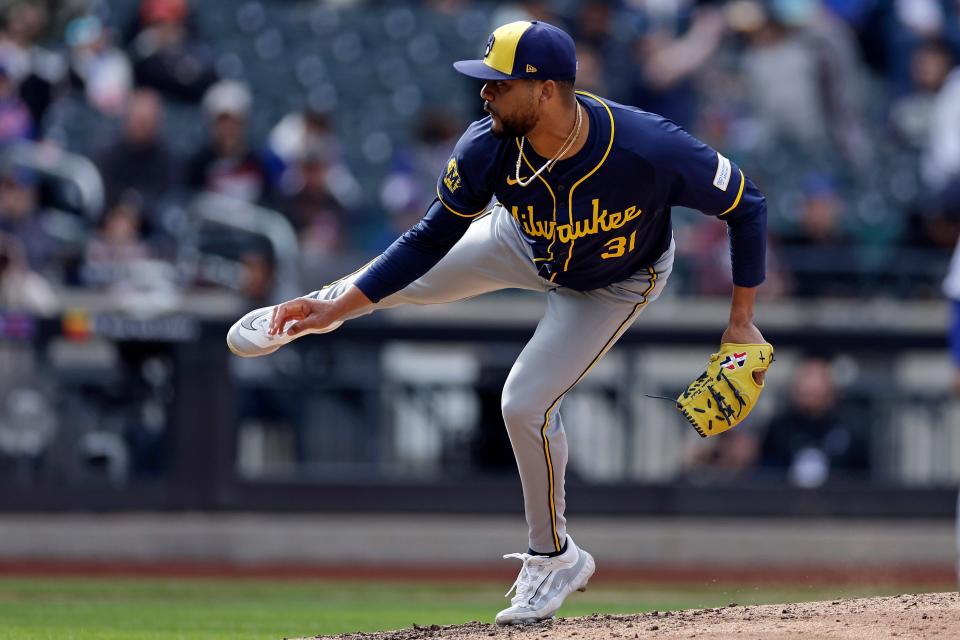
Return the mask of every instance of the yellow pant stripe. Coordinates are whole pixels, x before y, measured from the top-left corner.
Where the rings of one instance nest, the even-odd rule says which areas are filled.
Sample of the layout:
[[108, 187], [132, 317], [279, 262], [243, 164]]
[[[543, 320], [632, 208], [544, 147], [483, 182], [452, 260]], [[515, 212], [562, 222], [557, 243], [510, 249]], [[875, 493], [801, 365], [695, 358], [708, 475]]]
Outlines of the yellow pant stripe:
[[647, 303], [647, 298], [654, 289], [656, 285], [658, 275], [652, 267], [647, 267], [650, 278], [648, 287], [644, 292], [642, 302], [636, 304], [626, 318], [585, 369], [551, 404], [544, 415], [544, 420], [540, 430], [547, 465], [549, 485], [548, 493], [551, 521], [551, 530], [555, 546], [555, 551], [560, 552], [561, 546], [557, 529], [554, 484], [554, 474], [548, 438], [546, 432], [549, 422], [550, 415], [565, 395], [586, 376], [630, 324], [637, 314]]

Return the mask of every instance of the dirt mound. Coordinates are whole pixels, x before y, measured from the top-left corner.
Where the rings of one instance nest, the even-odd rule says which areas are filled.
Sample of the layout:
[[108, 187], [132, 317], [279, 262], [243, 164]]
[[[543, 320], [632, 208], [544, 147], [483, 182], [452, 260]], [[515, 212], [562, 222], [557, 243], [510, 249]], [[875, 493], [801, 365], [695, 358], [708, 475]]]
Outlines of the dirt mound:
[[866, 640], [895, 638], [901, 639], [960, 638], [960, 596], [956, 593], [938, 593], [775, 605], [741, 606], [734, 603], [722, 608], [647, 613], [638, 615], [595, 615], [578, 618], [563, 618], [523, 627], [502, 627], [478, 622], [442, 627], [437, 625], [380, 633], [361, 633], [324, 637], [342, 640], [495, 640], [499, 639], [522, 640], [600, 640], [642, 638], [672, 639], [677, 638], [708, 638], [712, 640], [761, 640], [801, 638]]

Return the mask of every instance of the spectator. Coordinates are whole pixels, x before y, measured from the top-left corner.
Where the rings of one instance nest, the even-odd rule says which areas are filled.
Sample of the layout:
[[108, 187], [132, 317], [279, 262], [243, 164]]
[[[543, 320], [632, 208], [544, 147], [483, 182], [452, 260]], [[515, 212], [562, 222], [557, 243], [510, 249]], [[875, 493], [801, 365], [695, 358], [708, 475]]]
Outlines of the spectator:
[[328, 177], [331, 165], [329, 157], [324, 149], [308, 149], [303, 153], [287, 186], [289, 192], [281, 208], [298, 232], [302, 250], [307, 257], [321, 257], [339, 253], [346, 248], [349, 236], [348, 214], [331, 192]]
[[250, 306], [257, 305], [263, 306], [275, 303], [277, 299], [275, 292], [275, 282], [276, 267], [274, 255], [268, 247], [253, 247], [243, 252], [240, 257], [241, 271], [241, 279], [240, 288], [246, 305]]
[[807, 297], [820, 297], [834, 295], [854, 295], [857, 291], [855, 257], [850, 251], [856, 243], [844, 227], [845, 203], [832, 177], [825, 174], [812, 174], [805, 180], [800, 206], [797, 212], [794, 225], [781, 230], [779, 234], [779, 244], [791, 282], [791, 293], [796, 296]]
[[67, 66], [61, 55], [45, 49], [37, 44], [49, 22], [47, 3], [32, 1], [17, 1], [6, 4], [2, 12], [3, 28], [0, 32], [0, 60], [29, 113], [29, 120], [34, 126], [30, 133], [38, 137], [42, 134], [41, 128], [48, 109], [57, 97], [57, 89], [65, 82]]
[[109, 32], [99, 19], [91, 15], [73, 19], [67, 26], [65, 37], [70, 49], [70, 68], [72, 81], [81, 88], [89, 105], [108, 115], [118, 115], [122, 112], [132, 87], [132, 69], [125, 53], [113, 46]]
[[678, 33], [680, 20], [678, 15], [671, 25], [648, 26], [648, 31], [635, 43], [634, 52], [637, 69], [631, 85], [629, 103], [670, 118], [682, 126], [689, 128], [695, 124], [697, 111], [697, 93], [693, 83], [693, 77], [718, 50], [726, 29], [721, 10], [707, 6], [694, 12], [688, 28], [682, 33]]
[[900, 142], [909, 150], [919, 151], [926, 147], [930, 140], [934, 105], [938, 94], [943, 88], [954, 61], [952, 52], [942, 41], [931, 40], [923, 43], [913, 52], [911, 63], [911, 87], [909, 92], [895, 99], [891, 105], [890, 112], [891, 125]]
[[606, 86], [609, 92], [609, 97], [615, 100], [626, 101], [629, 84], [634, 73], [634, 69], [630, 54], [631, 39], [633, 35], [632, 24], [617, 12], [616, 3], [607, 0], [590, 0], [579, 5], [579, 10], [572, 24], [572, 35], [579, 44], [586, 45], [603, 61], [603, 73], [602, 84]]
[[123, 282], [129, 279], [134, 265], [150, 257], [150, 253], [141, 236], [140, 210], [142, 206], [137, 192], [128, 192], [125, 197], [109, 208], [101, 220], [99, 232], [88, 244], [83, 269], [84, 284], [98, 286], [111, 285]]
[[[678, 255], [688, 271], [683, 277], [688, 284], [686, 290], [700, 295], [715, 296], [727, 295], [732, 286], [727, 229], [716, 221], [697, 214], [688, 224], [682, 224], [680, 218], [673, 232], [677, 235]], [[767, 249], [767, 278], [758, 294], [765, 297], [778, 297], [790, 292], [790, 275], [784, 272], [780, 250], [774, 238], [769, 238]]]
[[944, 248], [951, 247], [956, 237], [960, 215], [960, 70], [955, 69], [948, 74], [939, 91], [932, 100], [926, 143], [920, 162], [920, 171], [928, 196], [922, 204], [910, 227], [912, 238], [917, 244]]
[[137, 84], [155, 89], [168, 97], [187, 102], [198, 102], [208, 89], [217, 79], [210, 57], [190, 20], [191, 16], [187, 0], [142, 0], [139, 13], [130, 30], [130, 49]]
[[268, 145], [271, 151], [287, 164], [295, 163], [308, 148], [325, 148], [332, 158], [340, 160], [342, 156], [341, 146], [333, 128], [329, 114], [312, 109], [308, 108], [299, 111], [294, 111], [286, 115], [274, 126], [269, 135]]
[[744, 477], [755, 470], [759, 456], [760, 446], [756, 431], [748, 423], [726, 433], [721, 437], [692, 441], [685, 454], [685, 473], [688, 480], [700, 484], [707, 484], [722, 480], [731, 480]]
[[0, 232], [0, 309], [11, 311], [21, 311], [44, 316], [53, 315], [59, 308], [58, 300], [54, 289], [46, 279], [29, 268], [22, 243], [17, 237]]
[[10, 73], [9, 69], [0, 62], [0, 146], [29, 139], [32, 135], [33, 129], [31, 118], [28, 108], [20, 98], [15, 79]]
[[891, 128], [902, 150], [907, 156], [910, 168], [923, 167], [914, 171], [927, 185], [926, 190], [919, 184], [915, 188], [916, 194], [909, 199], [903, 244], [921, 247], [948, 247], [957, 234], [957, 224], [960, 220], [959, 183], [950, 176], [958, 171], [957, 158], [952, 158], [951, 146], [958, 143], [952, 138], [960, 133], [952, 121], [956, 115], [956, 87], [948, 91], [944, 89], [954, 60], [952, 52], [943, 41], [931, 40], [923, 43], [913, 51], [911, 63], [911, 80], [909, 92], [895, 98], [890, 107], [889, 115]]
[[391, 170], [383, 182], [380, 194], [381, 203], [388, 216], [389, 226], [373, 240], [373, 249], [379, 251], [384, 249], [401, 233], [416, 223], [436, 196], [436, 175], [438, 168], [445, 165], [458, 139], [461, 124], [451, 112], [440, 109], [428, 109], [419, 113], [413, 144], [399, 150], [393, 159]]
[[761, 466], [767, 471], [782, 475], [794, 485], [812, 487], [821, 485], [835, 472], [852, 475], [865, 474], [870, 470], [869, 447], [864, 425], [870, 425], [863, 415], [849, 415], [841, 400], [830, 364], [818, 356], [808, 357], [800, 364], [793, 377], [787, 403], [769, 422], [761, 446]]
[[343, 160], [342, 146], [335, 132], [329, 115], [312, 109], [308, 108], [288, 114], [270, 131], [268, 143], [269, 151], [281, 161], [283, 171], [297, 163], [308, 149], [321, 152], [326, 158], [328, 165], [326, 173], [328, 190], [342, 207], [355, 208], [361, 205], [363, 194], [358, 181]]
[[928, 141], [922, 162], [923, 177], [927, 187], [938, 193], [944, 190], [950, 182], [960, 177], [960, 69], [954, 69], [946, 78], [933, 102]]
[[862, 72], [850, 32], [831, 14], [820, 9], [815, 2], [798, 3], [773, 3], [763, 12], [761, 20], [744, 23], [747, 47], [743, 55], [742, 66], [753, 114], [761, 130], [758, 138], [769, 150], [785, 144], [808, 157], [829, 159], [838, 151], [844, 159], [862, 168], [870, 154], [863, 131], [859, 104], [863, 88]]
[[[304, 421], [304, 403], [296, 402], [296, 391], [288, 385], [270, 383], [283, 379], [287, 373], [283, 362], [276, 359], [231, 358], [230, 366], [235, 394], [237, 426], [241, 435], [239, 439], [238, 464], [242, 473], [263, 473], [267, 464], [287, 464], [308, 459], [304, 451], [304, 441], [309, 430]], [[270, 247], [264, 244], [252, 243], [239, 256], [241, 271], [240, 291], [244, 307], [274, 304], [283, 298], [277, 296], [276, 259]], [[252, 432], [268, 437], [273, 443], [271, 460], [266, 460], [262, 453], [244, 445], [250, 440], [242, 436]]]
[[902, 96], [912, 89], [913, 57], [918, 47], [932, 40], [942, 40], [956, 53], [960, 44], [960, 26], [956, 3], [952, 0], [891, 0], [887, 2], [877, 2], [872, 10], [874, 22], [881, 26], [869, 35], [870, 41], [882, 42], [881, 59], [881, 69], [885, 72], [888, 85], [894, 96]]
[[842, 226], [844, 202], [832, 177], [824, 174], [810, 174], [804, 183], [803, 199], [796, 232], [783, 234], [784, 240], [795, 246], [810, 246], [821, 247], [833, 245], [841, 246], [847, 243], [847, 237]]
[[164, 201], [175, 184], [177, 168], [173, 156], [161, 134], [161, 126], [163, 118], [163, 105], [158, 94], [149, 89], [139, 89], [131, 94], [126, 104], [122, 129], [119, 136], [99, 154], [97, 161], [104, 183], [107, 202], [118, 202], [122, 194], [134, 191], [145, 209], [138, 213], [145, 221], [148, 232], [155, 231], [159, 215], [158, 204]]
[[60, 279], [59, 266], [60, 248], [58, 240], [49, 229], [38, 208], [36, 176], [31, 172], [18, 168], [9, 168], [0, 180], [0, 231], [5, 232], [15, 237], [22, 243], [27, 265], [32, 270], [50, 276], [56, 275], [56, 280]]
[[252, 98], [247, 85], [234, 81], [221, 81], [210, 88], [203, 100], [203, 108], [211, 124], [211, 136], [209, 141], [191, 157], [187, 169], [187, 185], [192, 189], [209, 191], [254, 203], [266, 201], [270, 194], [270, 184], [265, 164], [259, 155], [250, 148], [247, 137], [247, 127]]

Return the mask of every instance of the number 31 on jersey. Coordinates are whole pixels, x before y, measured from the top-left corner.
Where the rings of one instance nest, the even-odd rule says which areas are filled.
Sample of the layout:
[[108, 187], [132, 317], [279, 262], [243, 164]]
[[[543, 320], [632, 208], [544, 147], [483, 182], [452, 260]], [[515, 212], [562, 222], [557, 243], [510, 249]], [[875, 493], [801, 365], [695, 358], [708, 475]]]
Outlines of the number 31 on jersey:
[[601, 259], [611, 259], [623, 257], [627, 252], [631, 252], [635, 249], [636, 229], [628, 236], [617, 236], [604, 243], [608, 250], [601, 254]]

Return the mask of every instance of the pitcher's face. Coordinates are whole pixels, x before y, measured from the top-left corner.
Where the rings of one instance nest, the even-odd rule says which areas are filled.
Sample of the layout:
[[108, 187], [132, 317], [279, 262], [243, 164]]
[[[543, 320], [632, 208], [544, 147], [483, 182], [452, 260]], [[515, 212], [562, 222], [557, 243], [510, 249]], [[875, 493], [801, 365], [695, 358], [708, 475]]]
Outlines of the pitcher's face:
[[536, 94], [537, 81], [519, 79], [521, 80], [489, 80], [483, 85], [480, 94], [484, 101], [484, 110], [492, 115], [491, 131], [495, 137], [507, 139], [525, 136], [536, 126], [539, 120], [538, 100]]

